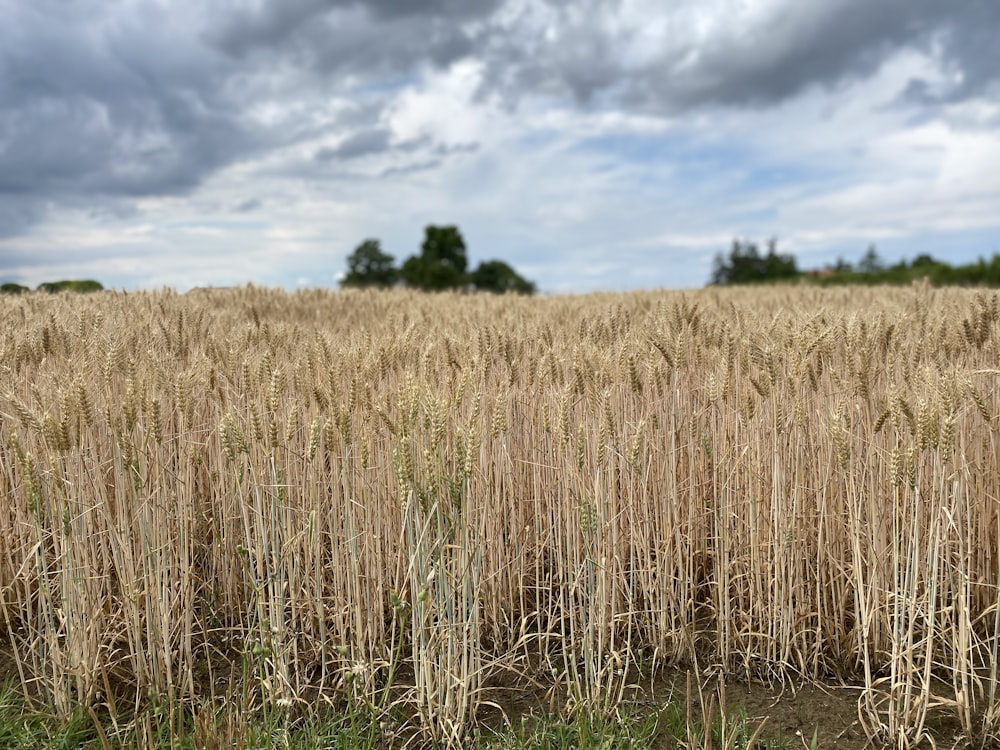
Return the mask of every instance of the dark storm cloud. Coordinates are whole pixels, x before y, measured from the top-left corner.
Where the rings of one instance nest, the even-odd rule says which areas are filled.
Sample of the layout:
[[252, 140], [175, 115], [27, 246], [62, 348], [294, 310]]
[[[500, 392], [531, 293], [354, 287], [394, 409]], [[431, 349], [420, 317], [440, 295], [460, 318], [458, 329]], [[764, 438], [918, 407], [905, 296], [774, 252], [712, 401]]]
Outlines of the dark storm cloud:
[[[480, 60], [483, 73], [481, 96], [497, 94], [513, 107], [525, 96], [543, 95], [589, 107], [623, 107], [645, 112], [676, 113], [704, 106], [765, 106], [788, 99], [812, 86], [833, 86], [868, 75], [893, 53], [906, 47], [937, 51], [956, 80], [947, 91], [913, 80], [907, 99], [911, 106], [928, 106], [996, 91], [1000, 77], [1000, 2], [989, 0], [835, 0], [787, 4], [753, 28], [723, 16], [730, 6], [663, 4], [641, 12], [613, 0], [527, 3], [514, 13], [500, 0], [220, 0], [216, 2], [130, 3], [101, 0], [0, 0], [0, 236], [22, 233], [52, 205], [120, 205], [139, 196], [185, 195], [225, 167], [306, 139], [333, 135], [341, 145], [315, 152], [315, 161], [339, 161], [391, 151], [426, 151], [417, 165], [431, 169], [434, 156], [461, 145], [397, 140], [374, 125], [402, 88], [420, 84], [425, 71], [466, 59]], [[695, 43], [681, 33], [668, 35], [659, 47], [633, 60], [627, 55], [637, 35], [661, 14], [669, 28], [682, 8], [715, 9], [710, 32]], [[255, 104], [264, 100], [278, 113], [298, 107], [299, 112], [321, 107], [332, 95], [353, 100], [355, 106], [329, 119], [273, 122], [253, 116]]]
[[467, 2], [463, 0], [370, 0], [363, 2], [355, 0], [273, 0], [250, 7], [238, 7], [222, 15], [218, 28], [212, 33], [211, 38], [232, 54], [241, 55], [255, 48], [279, 45], [304, 28], [317, 23], [325, 25], [332, 16], [342, 19], [354, 14], [364, 15], [374, 22], [403, 18], [415, 19], [419, 22], [439, 18], [460, 19], [490, 14], [498, 2]]
[[385, 129], [374, 129], [357, 133], [349, 137], [336, 148], [323, 148], [316, 153], [315, 160], [324, 162], [336, 159], [350, 159], [384, 152], [390, 147], [392, 132]]
[[[36, 220], [43, 212], [42, 205], [87, 199], [94, 201], [188, 192], [221, 166], [227, 165], [254, 147], [257, 139], [226, 92], [225, 81], [232, 72], [225, 59], [196, 44], [184, 31], [184, 18], [166, 15], [166, 10], [144, 6], [114, 15], [120, 6], [42, 2], [32, 3], [0, 3], [4, 17], [0, 43], [0, 193], [34, 206], [24, 210]], [[18, 224], [0, 213], [0, 233]]]
[[428, 63], [443, 68], [473, 53], [477, 47], [477, 41], [447, 21], [432, 18], [426, 19], [398, 18], [379, 20], [355, 12], [327, 18], [308, 26], [276, 48], [261, 50], [265, 54], [278, 54], [293, 60], [301, 69], [311, 71], [320, 76], [339, 76], [347, 74], [377, 80], [387, 77], [412, 75], [421, 66]]
[[995, 43], [1000, 27], [1000, 4], [991, 0], [832, 0], [821, 3], [789, 3], [748, 27], [739, 15], [715, 20], [716, 28], [703, 39], [688, 38], [677, 17], [667, 20], [671, 41], [640, 64], [629, 64], [626, 54], [646, 19], [638, 18], [608, 29], [585, 21], [609, 3], [587, 2], [590, 13], [579, 13], [580, 3], [552, 3], [558, 20], [533, 34], [492, 40], [488, 84], [514, 99], [528, 93], [566, 93], [582, 104], [609, 100], [636, 109], [675, 113], [701, 106], [764, 106], [779, 103], [813, 86], [832, 87], [869, 75], [894, 53], [904, 48], [930, 50], [937, 46], [946, 63], [962, 75], [962, 82], [947, 95], [952, 100], [983, 93], [1000, 80], [1000, 45]]
[[[41, 218], [43, 214], [42, 206], [36, 201], [22, 196], [6, 194], [0, 181], [0, 239], [19, 235], [29, 228]], [[1, 271], [4, 264], [0, 264]]]
[[432, 147], [433, 153], [442, 156], [473, 151], [477, 148], [477, 144], [460, 144], [452, 146], [441, 144], [433, 146], [433, 140], [426, 136], [394, 142], [392, 138], [392, 131], [381, 127], [369, 130], [362, 130], [351, 135], [334, 148], [325, 147], [318, 150], [313, 157], [316, 162], [342, 161], [381, 154], [391, 151], [404, 154]]
[[[942, 3], [934, 5], [942, 14], [942, 41], [947, 57], [963, 77], [951, 96], [952, 100], [990, 92], [997, 93], [1000, 77], [1000, 4], [992, 0], [971, 1], [951, 4]], [[952, 7], [960, 11], [956, 18], [948, 18], [947, 9]]]
[[[884, 0], [880, 2], [851, 1], [803, 6], [816, 11], [785, 24], [779, 19], [762, 33], [764, 50], [754, 49], [753, 44], [743, 44], [731, 55], [724, 44], [714, 47], [704, 63], [703, 78], [688, 90], [680, 87], [680, 96], [697, 96], [699, 84], [719, 103], [767, 103], [781, 101], [812, 85], [831, 86], [872, 73], [891, 54], [907, 47], [929, 51], [938, 45], [946, 63], [956, 71], [962, 71], [964, 82], [947, 95], [952, 101], [981, 93], [1000, 79], [1000, 55], [995, 40], [1000, 27], [1000, 4], [978, 0], [954, 0], [945, 4], [934, 0]], [[776, 54], [768, 54], [767, 47], [774, 44]]]
[[[533, 94], [567, 94], [583, 105], [610, 101], [646, 109], [679, 111], [703, 105], [766, 105], [784, 100], [812, 86], [832, 86], [870, 74], [891, 54], [907, 46], [927, 49], [937, 44], [947, 63], [962, 74], [962, 81], [948, 96], [958, 98], [979, 94], [1000, 80], [1000, 4], [992, 0], [835, 0], [819, 3], [787, 3], [765, 16], [751, 17], [756, 25], [746, 26], [737, 6], [705, 4], [705, 13], [715, 10], [714, 31], [703, 38], [689, 36], [682, 24], [681, 4], [665, 5], [660, 13], [674, 32], [655, 55], [637, 66], [625, 59], [635, 36], [653, 19], [614, 0], [546, 0], [501, 23], [496, 11], [504, 4], [498, 0], [467, 2], [460, 0], [270, 0], [250, 9], [239, 9], [221, 17], [209, 37], [228, 54], [241, 57], [255, 51], [279, 55], [318, 73], [399, 74], [427, 62], [442, 67], [462, 58], [475, 57], [485, 62], [485, 92], [500, 90], [509, 101]], [[544, 8], [545, 23], [531, 23], [532, 11]]]
[[442, 67], [474, 52], [476, 41], [458, 27], [464, 22], [488, 19], [503, 0], [366, 0], [273, 0], [251, 8], [239, 8], [223, 16], [207, 38], [233, 57], [243, 57], [256, 51], [277, 52], [298, 56], [301, 62], [327, 72], [340, 69], [361, 70], [405, 70], [413, 65], [428, 61]]
[[[699, 104], [703, 99], [722, 104], [765, 104], [782, 101], [813, 85], [828, 86], [871, 73], [888, 55], [908, 39], [919, 37], [926, 25], [925, 19], [907, 16], [895, 2], [867, 3], [852, 0], [848, 2], [798, 6], [809, 9], [778, 16], [750, 37], [727, 33], [702, 52], [701, 62], [691, 76], [666, 77], [661, 83], [663, 95], [674, 98], [679, 104]], [[647, 86], [653, 77], [646, 76]], [[656, 92], [655, 84], [649, 90]]]
[[[339, 79], [325, 76], [348, 66], [358, 87], [373, 87], [342, 119], [348, 128], [376, 119], [393, 90], [379, 90], [388, 72], [409, 76], [412, 68], [426, 61], [441, 67], [473, 51], [471, 39], [447, 19], [487, 15], [496, 3], [470, 3], [457, 0], [358, 3], [299, 0], [263, 3], [257, 11], [226, 12], [224, 5], [179, 2], [166, 8], [143, 4], [0, 0], [0, 186], [6, 203], [18, 195], [18, 206], [0, 211], [0, 234], [16, 234], [44, 215], [46, 207], [85, 197], [91, 202], [188, 193], [224, 167], [302, 138], [320, 136], [336, 122], [316, 128], [304, 123], [297, 131], [284, 122], [266, 128], [248, 114], [259, 99], [321, 103], [328, 91], [337, 90]], [[390, 147], [387, 133], [372, 132], [347, 141], [337, 153], [320, 152], [321, 157], [348, 158]], [[278, 45], [258, 59], [237, 59], [232, 54], [268, 44]]]

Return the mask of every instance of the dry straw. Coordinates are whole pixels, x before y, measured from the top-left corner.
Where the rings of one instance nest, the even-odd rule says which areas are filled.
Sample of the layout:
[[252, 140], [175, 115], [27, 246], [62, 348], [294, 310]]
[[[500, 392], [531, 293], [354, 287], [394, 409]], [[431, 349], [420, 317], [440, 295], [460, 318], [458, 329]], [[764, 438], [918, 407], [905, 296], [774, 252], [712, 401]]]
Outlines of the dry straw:
[[406, 702], [422, 736], [439, 744], [460, 745], [495, 681], [518, 674], [547, 682], [558, 709], [613, 711], [642, 653], [658, 664], [708, 663], [729, 673], [773, 679], [837, 677], [861, 682], [860, 718], [872, 737], [906, 747], [922, 739], [932, 711], [952, 713], [970, 737], [1000, 734], [1000, 698], [997, 694], [1000, 561], [998, 440], [1000, 333], [998, 295], [964, 290], [783, 288], [528, 299], [360, 292], [290, 294], [250, 288], [188, 296], [164, 293], [0, 299], [0, 490], [8, 509], [0, 518], [0, 580], [5, 636], [25, 691], [51, 701], [62, 714], [100, 701], [124, 718], [150, 701], [203, 701], [220, 688], [212, 681], [237, 670], [255, 684], [253, 704], [281, 706], [346, 695], [378, 709]]

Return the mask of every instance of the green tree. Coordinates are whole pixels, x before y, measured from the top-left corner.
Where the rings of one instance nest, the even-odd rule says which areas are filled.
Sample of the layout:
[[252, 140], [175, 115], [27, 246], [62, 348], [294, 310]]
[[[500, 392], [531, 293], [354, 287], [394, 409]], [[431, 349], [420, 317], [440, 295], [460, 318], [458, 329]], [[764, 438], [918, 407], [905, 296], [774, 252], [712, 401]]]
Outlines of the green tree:
[[767, 280], [777, 280], [797, 277], [799, 274], [794, 256], [790, 254], [782, 254], [777, 252], [777, 238], [771, 238], [768, 243], [768, 252], [764, 259], [764, 267]]
[[99, 281], [86, 279], [88, 280], [63, 280], [55, 282], [44, 282], [37, 287], [38, 291], [43, 291], [51, 293], [56, 293], [64, 291], [69, 291], [83, 293], [89, 293], [103, 290], [103, 286]]
[[733, 241], [728, 257], [719, 252], [714, 260], [711, 284], [741, 284], [772, 281], [794, 278], [799, 275], [794, 255], [777, 253], [777, 239], [771, 239], [768, 243], [768, 250], [766, 254], [761, 253], [756, 243], [738, 240]]
[[405, 261], [400, 272], [401, 277], [408, 286], [419, 289], [433, 291], [458, 288], [467, 282], [466, 268], [468, 264], [464, 239], [456, 226], [438, 226], [430, 225], [425, 228], [425, 237], [419, 256], [412, 256]]
[[857, 267], [859, 272], [865, 274], [874, 274], [878, 273], [884, 269], [884, 264], [877, 252], [876, 247], [873, 243], [868, 248], [859, 262]]
[[833, 271], [837, 273], [851, 273], [853, 270], [853, 266], [841, 256], [838, 256], [832, 268]]
[[29, 288], [13, 282], [7, 282], [0, 285], [0, 294], [22, 294], [30, 291]]
[[471, 283], [479, 290], [500, 293], [513, 292], [523, 294], [533, 294], [536, 290], [535, 284], [522, 277], [507, 263], [498, 260], [482, 261], [470, 276]]
[[365, 239], [348, 258], [348, 271], [340, 285], [347, 287], [388, 287], [393, 285], [398, 278], [399, 274], [394, 264], [394, 257], [382, 251], [380, 243], [377, 239]]

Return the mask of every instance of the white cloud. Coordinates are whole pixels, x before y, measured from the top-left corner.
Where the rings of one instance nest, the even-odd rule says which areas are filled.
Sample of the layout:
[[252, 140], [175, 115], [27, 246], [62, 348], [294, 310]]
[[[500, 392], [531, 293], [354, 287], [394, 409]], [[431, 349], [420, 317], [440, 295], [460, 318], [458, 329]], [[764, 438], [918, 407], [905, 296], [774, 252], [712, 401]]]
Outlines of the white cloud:
[[417, 86], [407, 87], [390, 106], [386, 119], [400, 140], [415, 139], [424, 136], [431, 136], [445, 143], [467, 143], [476, 141], [488, 132], [486, 126], [490, 112], [488, 105], [469, 106], [481, 82], [483, 65], [474, 61], [462, 61], [444, 71], [431, 73]]
[[[0, 208], [0, 278], [37, 282], [71, 276], [92, 276], [117, 286], [334, 283], [348, 253], [366, 237], [378, 237], [398, 261], [417, 251], [426, 223], [458, 223], [474, 260], [502, 257], [548, 290], [700, 285], [709, 277], [711, 255], [737, 235], [762, 240], [772, 235], [816, 264], [883, 239], [924, 252], [932, 238], [997, 236], [1000, 193], [1000, 81], [989, 46], [965, 44], [1000, 15], [990, 7], [960, 0], [946, 6], [930, 0], [810, 3], [714, 1], [664, 4], [646, 0], [560, 4], [523, 1], [461, 5], [461, 21], [448, 22], [454, 7], [445, 0], [422, 0], [403, 12], [381, 0], [344, 7], [310, 0], [291, 7], [267, 0], [253, 6], [186, 4], [174, 15], [141, 4], [93, 5], [73, 29], [44, 25], [45, 7], [31, 16], [15, 5], [0, 33], [0, 190], [13, 197]], [[35, 85], [5, 73], [15, 67], [35, 70]], [[995, 251], [997, 242], [968, 248], [968, 256]]]

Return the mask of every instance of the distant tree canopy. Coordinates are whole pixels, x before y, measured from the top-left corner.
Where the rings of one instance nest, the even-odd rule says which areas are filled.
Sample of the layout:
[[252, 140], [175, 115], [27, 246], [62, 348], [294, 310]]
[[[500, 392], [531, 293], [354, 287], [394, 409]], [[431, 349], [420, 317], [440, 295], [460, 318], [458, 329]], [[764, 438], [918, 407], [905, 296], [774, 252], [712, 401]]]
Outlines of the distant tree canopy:
[[393, 256], [383, 253], [378, 239], [365, 240], [348, 258], [348, 271], [341, 282], [344, 287], [386, 287], [401, 282], [409, 287], [426, 291], [440, 291], [470, 286], [478, 290], [499, 293], [513, 292], [527, 294], [535, 293], [535, 284], [521, 277], [510, 265], [499, 260], [488, 260], [481, 263], [469, 273], [466, 243], [458, 228], [453, 225], [442, 226], [430, 225], [425, 228], [425, 234], [420, 253], [407, 258], [399, 269], [395, 268]]
[[100, 282], [93, 280], [64, 280], [55, 282], [46, 282], [39, 285], [38, 290], [52, 293], [56, 293], [64, 291], [87, 293], [103, 290], [103, 286]]
[[394, 265], [394, 260], [393, 256], [383, 252], [379, 241], [374, 239], [368, 239], [360, 244], [348, 258], [348, 271], [342, 282], [342, 286], [365, 287], [371, 286], [380, 287], [389, 287], [395, 284], [398, 278], [398, 272]]
[[[43, 282], [37, 287], [37, 291], [55, 293], [66, 291], [84, 293], [99, 291], [105, 289], [100, 282], [93, 280], [63, 280], [55, 282]], [[0, 284], [0, 294], [21, 294], [31, 291], [28, 287], [12, 282]]]
[[[865, 274], [876, 274], [882, 270], [884, 265], [874, 245], [870, 245], [862, 257], [858, 264], [858, 272]], [[920, 256], [923, 257], [930, 257], [928, 256]]]
[[925, 279], [935, 285], [975, 285], [1000, 287], [1000, 254], [994, 254], [991, 260], [980, 258], [976, 263], [952, 266], [925, 253], [918, 255], [910, 262], [903, 260], [890, 265], [883, 260], [874, 244], [869, 246], [855, 265], [838, 256], [835, 262], [820, 269], [799, 271], [793, 255], [778, 253], [775, 239], [768, 242], [767, 253], [761, 253], [757, 244], [735, 239], [728, 254], [720, 253], [715, 256], [710, 284], [742, 284], [801, 280], [822, 285], [841, 284], [901, 284]]
[[777, 239], [770, 239], [766, 254], [761, 253], [756, 243], [738, 240], [734, 240], [728, 256], [721, 253], [715, 256], [711, 284], [742, 284], [795, 278], [799, 275], [794, 255], [777, 253]]
[[937, 259], [926, 253], [918, 255], [911, 261], [902, 260], [893, 264], [886, 264], [871, 246], [855, 267], [847, 264], [826, 269], [822, 272], [813, 274], [811, 280], [821, 284], [901, 284], [925, 280], [936, 286], [957, 285], [1000, 287], [1000, 255], [994, 254], [990, 260], [981, 257], [974, 263], [953, 266]]
[[425, 237], [419, 256], [412, 256], [405, 261], [400, 272], [401, 277], [408, 286], [430, 291], [437, 291], [462, 287], [466, 281], [467, 256], [465, 242], [456, 226], [428, 226], [425, 230]]
[[535, 284], [523, 278], [510, 266], [502, 261], [495, 260], [482, 262], [470, 276], [471, 283], [480, 290], [503, 293], [508, 292], [514, 292], [524, 294], [533, 294], [536, 290]]

